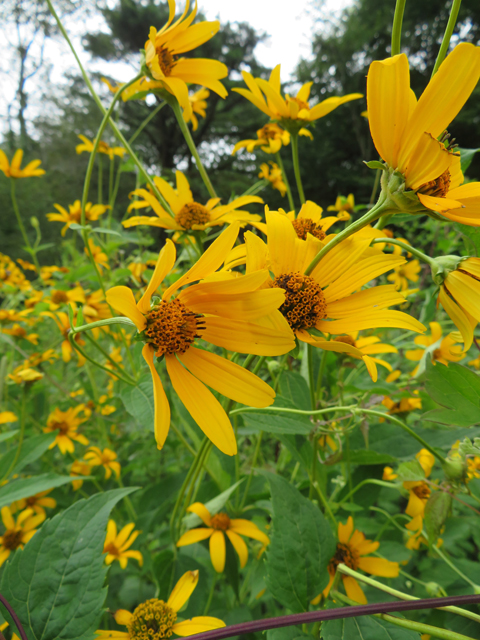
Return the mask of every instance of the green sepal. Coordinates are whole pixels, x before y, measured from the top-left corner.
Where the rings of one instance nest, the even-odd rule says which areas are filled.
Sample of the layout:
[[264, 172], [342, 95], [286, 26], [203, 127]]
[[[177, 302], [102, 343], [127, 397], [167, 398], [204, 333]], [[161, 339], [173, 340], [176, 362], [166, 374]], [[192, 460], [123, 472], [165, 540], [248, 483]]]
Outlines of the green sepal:
[[372, 161], [363, 161], [366, 166], [371, 169], [378, 170], [376, 169], [385, 171], [388, 169], [387, 165], [386, 165], [380, 161], [374, 160]]

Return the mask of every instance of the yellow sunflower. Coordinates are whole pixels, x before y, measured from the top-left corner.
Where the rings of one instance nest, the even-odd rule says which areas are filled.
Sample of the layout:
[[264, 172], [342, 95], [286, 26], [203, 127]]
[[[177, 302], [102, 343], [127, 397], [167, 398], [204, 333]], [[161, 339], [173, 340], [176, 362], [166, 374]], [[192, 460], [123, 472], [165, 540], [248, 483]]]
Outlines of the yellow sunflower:
[[[80, 460], [75, 460], [70, 469], [70, 476], [78, 476], [80, 475], [89, 476], [91, 472], [92, 468], [86, 461]], [[72, 481], [73, 490], [76, 491], [81, 488], [83, 484], [83, 480], [76, 479]]]
[[19, 149], [16, 150], [11, 162], [10, 164], [5, 153], [0, 148], [0, 170], [9, 178], [23, 178], [40, 176], [46, 173], [45, 171], [39, 167], [41, 160], [33, 160], [22, 169], [20, 169], [23, 157], [23, 150]]
[[333, 339], [336, 341], [350, 344], [355, 348], [362, 352], [363, 356], [363, 360], [373, 380], [377, 380], [377, 373], [376, 364], [380, 365], [387, 369], [391, 373], [393, 370], [392, 366], [386, 361], [375, 356], [387, 353], [398, 353], [397, 348], [392, 345], [380, 342], [379, 336], [371, 336], [359, 337], [359, 331], [351, 332], [344, 336], [342, 335]]
[[312, 82], [309, 82], [303, 85], [294, 98], [287, 94], [284, 98], [281, 93], [280, 70], [280, 64], [272, 70], [268, 81], [260, 78], [255, 78], [248, 72], [242, 70], [242, 76], [249, 89], [236, 88], [232, 89], [246, 98], [264, 113], [284, 127], [289, 129], [293, 126], [298, 131], [303, 126], [325, 116], [342, 104], [363, 97], [363, 95], [358, 93], [349, 94], [342, 97], [332, 97], [325, 100], [312, 107], [308, 104]]
[[[53, 205], [57, 209], [58, 213], [47, 213], [46, 215], [49, 221], [59, 221], [65, 223], [60, 235], [65, 236], [67, 230], [73, 222], [79, 224], [81, 220], [81, 204], [80, 200], [76, 200], [73, 205], [69, 205], [69, 211], [57, 204]], [[92, 203], [87, 203], [85, 207], [85, 217], [86, 221], [95, 221], [111, 207], [107, 205], [98, 204], [93, 206]]]
[[1, 517], [5, 530], [2, 536], [0, 536], [0, 567], [12, 552], [19, 548], [23, 549], [24, 545], [33, 537], [39, 524], [45, 520], [45, 514], [42, 513], [35, 515], [33, 509], [26, 509], [20, 513], [15, 521], [8, 506], [1, 508]]
[[105, 470], [105, 479], [109, 479], [113, 471], [117, 479], [120, 477], [121, 467], [120, 463], [117, 460], [117, 454], [109, 448], [106, 448], [102, 451], [99, 447], [91, 446], [85, 454], [84, 458], [90, 466], [103, 466]]
[[239, 556], [241, 568], [245, 567], [248, 559], [248, 549], [241, 535], [260, 541], [265, 546], [270, 543], [270, 539], [251, 521], [244, 519], [232, 519], [223, 511], [212, 516], [204, 504], [197, 502], [188, 507], [187, 511], [194, 513], [203, 521], [206, 526], [192, 529], [183, 534], [177, 543], [178, 547], [186, 546], [209, 538], [210, 557], [214, 568], [218, 573], [224, 572], [226, 557], [226, 548], [225, 533]]
[[190, 121], [192, 114], [192, 105], [189, 99], [187, 83], [200, 85], [213, 91], [223, 98], [228, 94], [220, 80], [228, 76], [228, 68], [218, 60], [195, 58], [188, 59], [179, 56], [198, 47], [208, 41], [218, 32], [220, 25], [219, 21], [201, 22], [191, 26], [197, 12], [197, 2], [189, 15], [187, 16], [191, 0], [187, 0], [183, 14], [174, 22], [176, 7], [175, 0], [169, 0], [170, 13], [168, 21], [159, 31], [154, 27], [150, 28], [149, 38], [145, 44], [145, 62], [151, 77], [144, 77], [126, 89], [122, 94], [124, 101], [140, 92], [164, 89], [176, 97], [184, 112], [185, 120]]
[[290, 142], [290, 133], [282, 128], [276, 123], [268, 123], [258, 130], [257, 131], [257, 140], [242, 140], [235, 144], [232, 154], [233, 155], [239, 150], [245, 147], [248, 153], [252, 153], [257, 146], [260, 146], [263, 151], [270, 154], [276, 154], [283, 146], [287, 146]]
[[438, 301], [459, 330], [463, 338], [465, 351], [469, 349], [473, 342], [473, 331], [480, 319], [480, 258], [470, 258], [460, 261], [457, 268], [447, 273], [439, 292]]
[[414, 259], [403, 265], [394, 268], [394, 272], [386, 277], [388, 281], [393, 282], [396, 289], [400, 291], [405, 291], [409, 289], [409, 282], [416, 282], [419, 280], [420, 264], [418, 260]]
[[[403, 482], [403, 486], [409, 493], [408, 504], [404, 512], [413, 519], [404, 527], [413, 532], [407, 543], [407, 547], [413, 549], [417, 549], [422, 541], [421, 536], [423, 528], [423, 521], [425, 508], [431, 493], [430, 485], [421, 479], [420, 481], [407, 481]], [[435, 458], [427, 449], [421, 449], [416, 456], [427, 478], [429, 477], [435, 462]]]
[[[362, 359], [365, 353], [349, 344], [321, 337], [321, 333], [336, 335], [381, 327], [402, 328], [419, 332], [425, 331], [425, 327], [415, 319], [405, 313], [389, 310], [390, 306], [404, 302], [404, 297], [391, 285], [375, 286], [361, 291], [362, 286], [405, 260], [401, 256], [385, 255], [368, 248], [370, 238], [350, 238], [336, 246], [318, 264], [309, 276], [304, 275], [306, 268], [324, 244], [308, 232], [306, 240], [300, 239], [289, 216], [278, 212], [266, 212], [267, 244], [250, 232], [245, 232], [246, 274], [253, 274], [258, 269], [268, 269], [275, 275], [260, 286], [264, 291], [271, 286], [282, 288], [285, 292], [285, 300], [280, 309], [297, 339], [317, 347], [346, 354]], [[367, 257], [362, 256], [368, 249], [369, 253]]]
[[192, 113], [190, 119], [185, 121], [191, 121], [193, 131], [196, 131], [198, 128], [198, 119], [195, 114], [197, 114], [204, 118], [206, 117], [207, 99], [210, 95], [210, 93], [207, 89], [203, 88], [189, 95], [189, 100], [191, 104], [192, 108]]
[[[100, 246], [96, 245], [92, 239], [88, 239], [88, 246], [91, 254], [95, 263], [97, 264], [99, 272], [102, 273], [102, 267], [110, 269], [108, 262], [108, 257], [107, 255]], [[90, 255], [86, 247], [84, 249], [85, 254], [88, 256]]]
[[460, 165], [460, 155], [449, 146], [446, 128], [459, 112], [474, 89], [480, 76], [480, 48], [463, 42], [455, 47], [432, 78], [418, 101], [410, 88], [409, 63], [405, 54], [397, 55], [382, 61], [375, 61], [370, 65], [367, 80], [368, 119], [371, 133], [376, 149], [387, 165], [404, 176], [406, 189], [415, 192], [423, 208], [439, 213], [452, 220], [474, 226], [480, 226], [480, 182], [462, 184], [464, 180]]
[[[74, 350], [68, 338], [69, 333], [71, 328], [68, 314], [65, 312], [60, 312], [54, 313], [47, 311], [41, 313], [41, 315], [52, 318], [56, 324], [63, 337], [63, 341], [61, 345], [62, 356], [63, 362], [69, 362], [72, 357], [72, 353]], [[74, 336], [74, 341], [81, 346], [85, 345], [85, 341], [81, 338], [81, 334], [79, 333]], [[85, 362], [85, 358], [81, 353], [77, 352], [78, 356], [78, 366], [82, 366]]]
[[[195, 340], [200, 338], [215, 345], [229, 350], [260, 355], [279, 355], [293, 349], [293, 338], [287, 327], [282, 327], [279, 317], [275, 325], [259, 324], [266, 316], [274, 319], [280, 315], [277, 310], [285, 298], [282, 290], [258, 291], [259, 286], [269, 277], [267, 269], [249, 275], [221, 280], [214, 276], [237, 238], [239, 227], [234, 223], [225, 229], [190, 270], [164, 291], [161, 299], [152, 301], [152, 297], [174, 265], [176, 258], [175, 245], [169, 239], [160, 253], [154, 273], [142, 298], [136, 304], [132, 291], [123, 285], [107, 290], [107, 300], [112, 307], [127, 316], [135, 324], [145, 343], [142, 353], [150, 369], [154, 385], [155, 415], [155, 435], [158, 447], [162, 448], [168, 433], [170, 422], [170, 408], [160, 378], [154, 365], [154, 355], [165, 360], [167, 371], [174, 389], [194, 420], [218, 448], [229, 455], [234, 455], [237, 450], [233, 429], [226, 413], [218, 401], [203, 383], [234, 401], [256, 407], [269, 407], [275, 396], [274, 391], [258, 377], [234, 363], [213, 353], [193, 346]], [[176, 294], [184, 285], [203, 279], [207, 281], [187, 287]]]
[[[442, 338], [443, 334], [441, 326], [438, 322], [430, 322], [430, 335], [417, 336], [413, 341], [422, 348], [405, 351], [405, 357], [412, 361], [420, 361], [428, 350], [432, 364], [439, 362], [448, 366], [448, 362], [458, 362], [464, 358], [465, 354], [461, 347], [455, 343], [459, 342], [451, 333]], [[418, 365], [411, 374], [414, 375], [418, 372]]]
[[130, 523], [123, 527], [120, 532], [117, 532], [117, 526], [114, 520], [110, 519], [108, 522], [106, 537], [103, 550], [107, 555], [104, 562], [108, 565], [112, 564], [116, 559], [119, 563], [121, 568], [124, 569], [127, 567], [128, 559], [132, 558], [137, 560], [141, 567], [143, 564], [143, 555], [138, 551], [128, 549], [140, 534], [141, 530], [134, 531], [135, 523]]
[[168, 182], [158, 177], [154, 177], [155, 184], [172, 209], [175, 217], [170, 216], [163, 208], [155, 196], [149, 191], [145, 189], [137, 189], [130, 194], [138, 196], [144, 199], [135, 200], [129, 205], [128, 211], [149, 207], [153, 209], [155, 216], [135, 216], [121, 223], [127, 228], [140, 225], [156, 226], [177, 231], [204, 230], [212, 226], [228, 224], [238, 220], [241, 224], [261, 220], [260, 216], [239, 210], [240, 207], [253, 203], [264, 203], [259, 196], [242, 196], [225, 205], [219, 205], [220, 198], [212, 198], [204, 205], [199, 203], [194, 200], [187, 178], [181, 171], [176, 171], [176, 189], [172, 188]]
[[45, 508], [55, 508], [57, 504], [55, 499], [47, 496], [54, 489], [50, 489], [36, 494], [27, 498], [22, 499], [15, 502], [10, 506], [11, 513], [15, 513], [17, 511], [21, 511], [28, 508], [38, 515], [43, 515], [44, 519], [46, 516]]
[[[422, 403], [421, 398], [417, 397], [402, 397], [397, 403], [388, 396], [384, 396], [381, 404], [387, 408], [390, 415], [397, 414], [404, 414], [414, 410], [422, 408]], [[379, 421], [383, 422], [382, 417]]]
[[[328, 570], [330, 577], [329, 583], [322, 593], [313, 600], [311, 604], [318, 604], [323, 596], [327, 597], [334, 582], [337, 566], [341, 563], [356, 571], [361, 570], [375, 576], [391, 578], [399, 576], [399, 563], [376, 557], [366, 557], [375, 552], [379, 547], [380, 543], [367, 540], [362, 532], [354, 529], [353, 517], [349, 516], [346, 524], [338, 523], [338, 541], [335, 553], [328, 566]], [[367, 600], [363, 591], [356, 579], [350, 576], [342, 575], [342, 580], [347, 596], [356, 602], [366, 604]]]
[[194, 617], [188, 620], [178, 621], [178, 613], [184, 606], [198, 583], [198, 571], [187, 571], [176, 584], [167, 601], [160, 600], [156, 598], [151, 599], [137, 606], [133, 614], [126, 610], [117, 610], [114, 615], [115, 620], [118, 624], [128, 627], [126, 632], [116, 631], [98, 630], [96, 637], [102, 640], [161, 640], [165, 638], [169, 638], [174, 634], [184, 637], [208, 631], [226, 626], [224, 622], [217, 618], [206, 616]]
[[84, 445], [88, 445], [90, 441], [82, 434], [78, 433], [78, 428], [85, 420], [77, 415], [84, 410], [84, 405], [81, 404], [76, 407], [67, 409], [67, 411], [61, 411], [58, 407], [48, 416], [47, 425], [43, 430], [46, 433], [58, 431], [56, 438], [49, 447], [49, 449], [58, 446], [63, 455], [67, 452], [74, 453], [74, 441]]
[[353, 194], [349, 194], [347, 197], [339, 195], [337, 197], [335, 204], [327, 207], [327, 211], [337, 211], [339, 215], [339, 219], [344, 220], [349, 220], [351, 216], [355, 209], [355, 200]]
[[[109, 156], [110, 160], [113, 160], [116, 155], [121, 158], [125, 155], [126, 151], [123, 147], [110, 147], [105, 141], [100, 141], [98, 148], [98, 152]], [[92, 153], [94, 148], [95, 140], [91, 141], [82, 135], [77, 135], [83, 143], [76, 146], [76, 153], [80, 154], [84, 151]]]
[[2, 411], [4, 412], [0, 412], [0, 425], [5, 424], [11, 423], [19, 420], [18, 419], [18, 418], [13, 412], [9, 411]]
[[272, 188], [278, 190], [283, 198], [287, 191], [287, 187], [283, 179], [283, 175], [282, 171], [278, 165], [274, 162], [267, 163], [262, 163], [260, 166], [260, 172], [257, 176], [261, 179], [267, 180], [271, 185]]

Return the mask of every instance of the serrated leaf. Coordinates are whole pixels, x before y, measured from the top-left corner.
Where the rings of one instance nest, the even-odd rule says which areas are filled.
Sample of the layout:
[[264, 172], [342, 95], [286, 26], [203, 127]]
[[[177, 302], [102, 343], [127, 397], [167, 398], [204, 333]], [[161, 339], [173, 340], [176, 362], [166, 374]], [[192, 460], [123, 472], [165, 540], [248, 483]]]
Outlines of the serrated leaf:
[[[18, 500], [32, 496], [36, 494], [71, 482], [76, 479], [81, 479], [74, 476], [62, 476], [52, 473], [32, 477], [13, 480], [0, 488], [0, 508], [7, 506]], [[81, 476], [82, 481], [89, 477]]]
[[473, 444], [469, 438], [465, 438], [459, 445], [458, 450], [460, 454], [464, 456], [469, 455], [480, 456], [480, 438], [474, 438]]
[[246, 413], [242, 416], [246, 427], [241, 432], [246, 435], [263, 431], [273, 434], [300, 434], [307, 435], [312, 431], [313, 425], [305, 422], [301, 417], [297, 418], [294, 416], [288, 417], [284, 415], [260, 413]]
[[110, 512], [117, 502], [137, 488], [129, 487], [97, 494], [87, 500], [81, 500], [43, 524], [41, 528], [22, 550], [18, 550], [8, 560], [2, 575], [0, 590], [18, 615], [30, 640], [91, 640], [99, 625], [106, 593], [104, 585], [107, 568], [104, 562], [103, 550], [106, 528]]
[[[226, 490], [211, 500], [205, 503], [205, 507], [207, 508], [211, 515], [218, 513], [224, 506], [234, 491], [245, 479], [240, 480]], [[194, 513], [189, 513], [183, 518], [183, 522], [188, 530], [189, 529], [199, 526], [203, 524], [202, 520]]]
[[152, 430], [154, 425], [154, 409], [153, 384], [150, 376], [142, 378], [138, 385], [134, 387], [129, 387], [124, 389], [120, 392], [120, 396], [126, 409], [137, 421], [142, 426]]
[[[9, 475], [12, 476], [19, 473], [22, 469], [42, 456], [48, 449], [50, 445], [56, 438], [56, 433], [47, 433], [31, 437], [24, 441], [21, 450], [20, 455], [15, 465], [12, 469]], [[0, 459], [0, 464], [1, 468], [7, 470], [15, 459], [17, 449], [15, 446]]]
[[273, 531], [271, 535], [271, 544], [267, 547], [266, 572], [265, 580], [270, 593], [282, 604], [293, 612], [307, 611], [311, 600], [321, 592], [328, 583], [329, 577], [327, 566], [335, 551], [335, 540], [329, 525], [318, 507], [305, 497], [284, 478], [270, 473], [265, 473], [271, 488], [273, 515]]
[[426, 391], [432, 399], [444, 408], [431, 410], [422, 416], [424, 420], [463, 427], [469, 427], [480, 423], [480, 378], [468, 368], [456, 363], [450, 363], [448, 367], [438, 362], [435, 366], [431, 363], [427, 363], [426, 384]]
[[[306, 381], [299, 373], [288, 371], [281, 373], [279, 385], [279, 395], [292, 401], [295, 407], [302, 410], [309, 410], [311, 407], [311, 402], [309, 389]], [[274, 404], [278, 404], [278, 394], [276, 399]]]
[[380, 619], [371, 617], [361, 617], [357, 618], [347, 618], [322, 622], [321, 632], [320, 637], [324, 640], [420, 640], [420, 634], [413, 631], [397, 627]]

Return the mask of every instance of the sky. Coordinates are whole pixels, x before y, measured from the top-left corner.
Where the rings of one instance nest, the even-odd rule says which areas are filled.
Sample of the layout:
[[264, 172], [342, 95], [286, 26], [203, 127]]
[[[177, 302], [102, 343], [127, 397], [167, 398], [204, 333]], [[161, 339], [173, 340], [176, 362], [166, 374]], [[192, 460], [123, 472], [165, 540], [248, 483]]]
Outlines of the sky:
[[[314, 22], [322, 5], [322, 11], [338, 11], [352, 0], [296, 0], [292, 2], [273, 0], [199, 0], [199, 7], [209, 20], [218, 19], [222, 22], [246, 21], [256, 29], [268, 33], [269, 37], [267, 41], [257, 46], [256, 55], [260, 63], [271, 68], [278, 64], [282, 65], [282, 81], [288, 81], [301, 58], [308, 58], [310, 54], [310, 44]], [[120, 63], [91, 62], [89, 55], [81, 49], [81, 36], [85, 28], [85, 22], [76, 17], [65, 24], [83, 63], [87, 69], [107, 74], [120, 82], [129, 80], [135, 72], [130, 66]], [[15, 42], [7, 32], [6, 37], [7, 41], [6, 54], [0, 60], [0, 78], [2, 82], [2, 91], [0, 97], [0, 130], [6, 131], [8, 106], [14, 100], [16, 88], [16, 75], [11, 73]], [[65, 82], [65, 72], [69, 70], [77, 70], [73, 57], [64, 40], [58, 39], [54, 41], [49, 41], [44, 53], [46, 64], [51, 63], [50, 80], [56, 83]], [[34, 117], [41, 106], [34, 99], [39, 80], [38, 75], [27, 82], [26, 88], [31, 97], [28, 118]], [[106, 30], [101, 18], [87, 19], [88, 31]], [[16, 105], [11, 110], [12, 121], [15, 123]], [[111, 0], [112, 7], [116, 4], [116, 0]], [[184, 3], [180, 1], [178, 6], [183, 7]], [[7, 50], [10, 39], [10, 51]]]

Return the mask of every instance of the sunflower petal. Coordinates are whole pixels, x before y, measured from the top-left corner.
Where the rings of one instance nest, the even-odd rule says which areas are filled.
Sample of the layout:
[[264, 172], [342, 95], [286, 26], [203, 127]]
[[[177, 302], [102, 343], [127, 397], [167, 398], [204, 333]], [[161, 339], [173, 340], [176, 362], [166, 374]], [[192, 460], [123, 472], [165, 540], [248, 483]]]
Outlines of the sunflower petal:
[[233, 546], [239, 557], [240, 563], [240, 567], [244, 568], [247, 562], [248, 558], [248, 550], [247, 546], [242, 538], [238, 534], [231, 530], [227, 530], [226, 533]]
[[118, 286], [110, 289], [106, 292], [106, 297], [107, 303], [113, 307], [117, 311], [128, 317], [135, 325], [140, 333], [146, 327], [146, 320], [138, 308], [132, 292], [128, 287], [122, 286]]
[[166, 276], [174, 266], [176, 257], [176, 251], [174, 243], [168, 238], [165, 245], [160, 252], [157, 261], [154, 272], [152, 276], [145, 292], [137, 305], [141, 313], [146, 314], [149, 312], [151, 298]]
[[177, 547], [185, 546], [199, 542], [204, 540], [210, 537], [215, 530], [211, 528], [197, 528], [188, 531], [181, 536], [177, 543]]
[[217, 618], [208, 616], [199, 616], [191, 619], [182, 621], [174, 624], [172, 628], [173, 633], [181, 637], [185, 637], [224, 627], [227, 625], [221, 620]]
[[209, 511], [205, 506], [205, 505], [199, 502], [195, 502], [187, 508], [187, 511], [196, 515], [202, 520], [207, 527], [209, 527], [211, 523], [211, 515]]
[[366, 604], [367, 600], [364, 593], [362, 589], [358, 583], [353, 577], [347, 576], [342, 576], [343, 583], [348, 597], [356, 602], [360, 604]]
[[193, 571], [188, 571], [178, 580], [169, 597], [166, 604], [177, 613], [180, 610], [190, 597], [198, 582], [199, 576], [198, 570]]
[[154, 407], [155, 411], [154, 422], [154, 427], [155, 437], [158, 449], [162, 448], [168, 434], [170, 423], [170, 407], [161, 381], [153, 361], [154, 351], [150, 345], [145, 344], [142, 350], [142, 354], [149, 367], [152, 376], [154, 395]]

